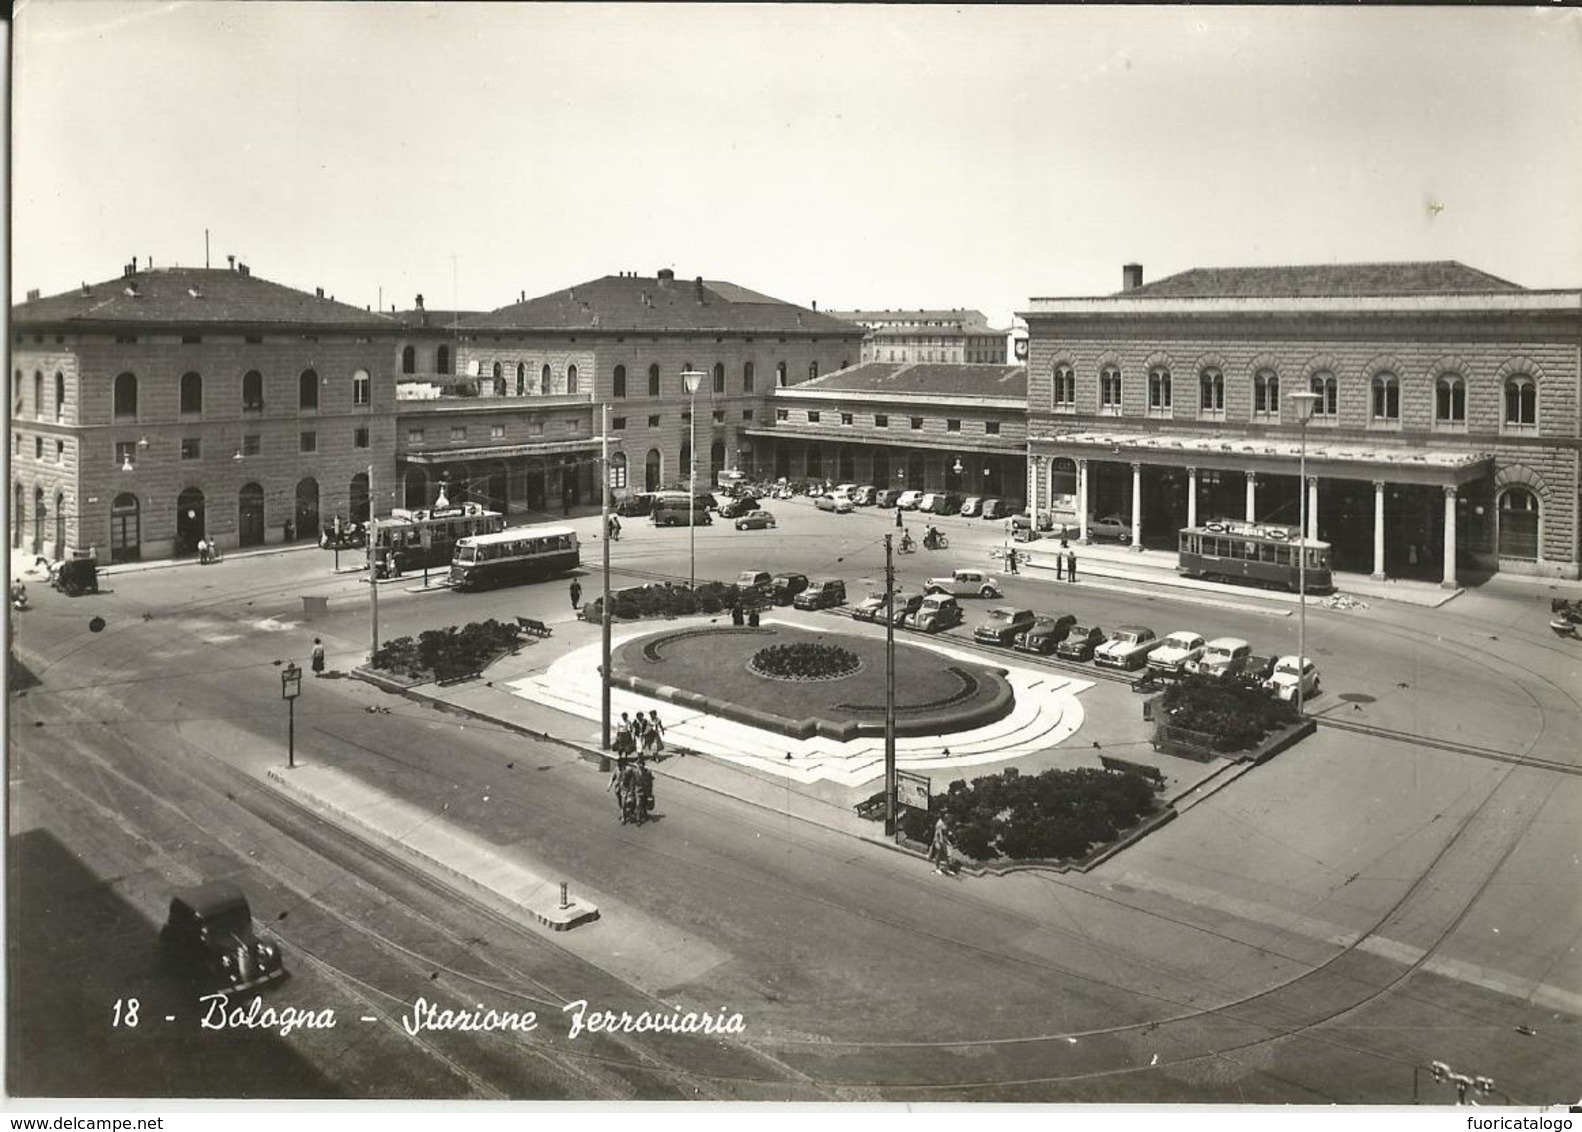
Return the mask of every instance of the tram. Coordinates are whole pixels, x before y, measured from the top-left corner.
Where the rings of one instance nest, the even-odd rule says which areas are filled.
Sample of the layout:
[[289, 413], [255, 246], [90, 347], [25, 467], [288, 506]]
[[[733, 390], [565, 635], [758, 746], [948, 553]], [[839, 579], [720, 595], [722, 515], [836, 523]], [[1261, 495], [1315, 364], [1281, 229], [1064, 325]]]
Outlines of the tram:
[[1303, 564], [1298, 555], [1305, 555], [1305, 581], [1308, 592], [1330, 592], [1333, 588], [1329, 543], [1303, 539], [1299, 527], [1231, 520], [1214, 520], [1199, 526], [1184, 528], [1179, 533], [1178, 573], [1188, 577], [1235, 582], [1298, 591]]
[[510, 528], [493, 533], [462, 538], [456, 545], [448, 581], [456, 590], [463, 590], [540, 581], [576, 568], [581, 564], [577, 532], [569, 527], [532, 526]]
[[393, 556], [396, 567], [402, 571], [449, 565], [453, 561], [455, 547], [460, 539], [501, 531], [505, 525], [504, 516], [477, 503], [465, 502], [455, 505], [425, 510], [392, 509], [390, 518], [380, 520], [377, 530], [377, 553], [382, 560]]

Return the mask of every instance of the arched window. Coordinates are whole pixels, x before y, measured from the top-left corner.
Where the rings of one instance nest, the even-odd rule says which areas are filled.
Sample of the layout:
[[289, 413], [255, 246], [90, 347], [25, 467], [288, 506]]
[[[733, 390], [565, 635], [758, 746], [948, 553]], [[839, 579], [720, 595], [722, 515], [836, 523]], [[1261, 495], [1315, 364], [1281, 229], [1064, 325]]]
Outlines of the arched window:
[[645, 460], [645, 490], [650, 492], [659, 490], [661, 486], [662, 468], [662, 455], [656, 447], [648, 451]]
[[778, 388], [784, 388], [787, 384], [787, 363], [784, 361], [780, 361], [777, 366], [776, 377], [776, 384]]
[[44, 412], [44, 378], [41, 371], [36, 371], [34, 375], [34, 418], [42, 419]]
[[515, 394], [522, 397], [525, 393], [525, 364], [519, 361], [516, 368]]
[[1334, 374], [1325, 369], [1312, 374], [1310, 381], [1310, 391], [1318, 395], [1319, 400], [1314, 403], [1314, 418], [1327, 418], [1333, 421], [1338, 415], [1338, 383]]
[[201, 375], [196, 372], [187, 372], [181, 377], [179, 397], [179, 413], [197, 415], [202, 413], [203, 405], [203, 383]]
[[1102, 368], [1100, 376], [1100, 414], [1121, 415], [1122, 397], [1122, 382], [1120, 370], [1113, 365]]
[[1466, 384], [1462, 376], [1456, 373], [1447, 372], [1439, 376], [1436, 381], [1435, 404], [1435, 424], [1441, 426], [1464, 426], [1466, 422]]
[[[20, 416], [23, 410], [24, 382], [23, 371], [19, 368], [14, 371], [13, 389], [14, 415]], [[17, 514], [21, 513], [19, 508]]]
[[1077, 469], [1075, 461], [1069, 458], [1053, 458], [1050, 465], [1050, 486], [1051, 494], [1057, 496], [1074, 496], [1077, 491]]
[[754, 392], [755, 380], [754, 367], [753, 362], [749, 361], [744, 363], [742, 384], [743, 392], [749, 393]]
[[1222, 371], [1215, 367], [1206, 367], [1200, 373], [1200, 416], [1212, 419], [1222, 419], [1224, 412], [1224, 383]]
[[64, 375], [58, 370], [55, 374], [55, 421], [63, 421], [64, 413], [66, 389]]
[[648, 396], [657, 398], [660, 394], [660, 367], [656, 364], [649, 366], [648, 375]]
[[318, 409], [319, 378], [315, 370], [307, 369], [299, 377], [299, 409], [305, 411]]
[[712, 373], [713, 381], [713, 392], [716, 394], [724, 394], [726, 391], [725, 384], [726, 378], [724, 362], [716, 362], [713, 367]]
[[497, 380], [503, 376], [503, 372], [502, 365], [499, 361], [495, 361], [492, 366], [492, 377]]
[[246, 373], [243, 378], [242, 385], [242, 407], [244, 412], [261, 412], [264, 406], [263, 378], [259, 371], [254, 370]]
[[1535, 560], [1538, 556], [1538, 545], [1540, 506], [1537, 496], [1528, 487], [1514, 486], [1507, 489], [1500, 497], [1498, 507], [1498, 553], [1500, 557]]
[[569, 365], [567, 369], [567, 387], [566, 391], [568, 395], [575, 395], [578, 391], [578, 378], [577, 367], [574, 365]]
[[1504, 385], [1504, 426], [1507, 431], [1536, 429], [1536, 411], [1537, 407], [1536, 384], [1531, 375], [1519, 374], [1508, 378]]
[[138, 384], [136, 376], [129, 372], [122, 372], [115, 380], [113, 391], [113, 415], [117, 420], [136, 419], [138, 412]]
[[403, 348], [401, 356], [401, 372], [404, 374], [414, 374], [416, 371], [416, 359], [415, 346], [408, 345]]
[[1155, 416], [1170, 416], [1172, 412], [1172, 400], [1171, 377], [1169, 370], [1164, 367], [1153, 367], [1149, 373], [1149, 414]]
[[448, 375], [452, 373], [451, 362], [451, 354], [449, 346], [441, 344], [437, 349], [436, 356], [436, 372], [441, 375]]
[[1053, 376], [1053, 402], [1056, 409], [1063, 411], [1075, 411], [1075, 371], [1069, 364], [1061, 363], [1055, 366]]
[[614, 398], [624, 399], [627, 395], [626, 384], [627, 386], [626, 369], [625, 365], [618, 365], [614, 367], [612, 379], [612, 394]]
[[371, 405], [371, 377], [368, 371], [361, 369], [357, 369], [352, 376], [352, 402], [354, 406], [366, 407]]
[[504, 396], [506, 392], [506, 385], [502, 363], [496, 360], [492, 366], [492, 380], [493, 392], [495, 396]]
[[1381, 372], [1374, 375], [1371, 382], [1371, 411], [1372, 419], [1375, 424], [1398, 424], [1400, 417], [1399, 394], [1399, 381], [1393, 373]]
[[549, 395], [551, 388], [551, 369], [549, 365], [544, 364], [541, 371], [540, 390], [540, 395]]
[[1279, 378], [1275, 371], [1268, 369], [1260, 369], [1254, 376], [1253, 416], [1255, 420], [1277, 421], [1280, 415], [1279, 390]]
[[610, 458], [609, 471], [609, 485], [612, 490], [625, 490], [628, 486], [628, 475], [627, 458], [624, 453], [616, 453]]
[[819, 364], [817, 360], [814, 360], [809, 363], [809, 379], [816, 379], [819, 375]]

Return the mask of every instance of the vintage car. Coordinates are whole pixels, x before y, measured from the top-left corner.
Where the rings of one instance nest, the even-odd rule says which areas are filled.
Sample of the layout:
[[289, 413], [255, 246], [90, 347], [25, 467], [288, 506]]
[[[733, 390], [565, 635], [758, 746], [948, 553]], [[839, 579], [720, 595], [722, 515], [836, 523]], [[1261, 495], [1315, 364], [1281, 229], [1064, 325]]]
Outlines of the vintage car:
[[958, 514], [964, 517], [974, 517], [981, 514], [983, 499], [979, 496], [967, 496], [962, 503]]
[[815, 500], [816, 509], [837, 513], [850, 513], [854, 509], [850, 497], [834, 492], [820, 494]]
[[972, 597], [997, 598], [1002, 595], [997, 579], [980, 570], [968, 569], [957, 569], [949, 576], [931, 578], [925, 584], [925, 592], [947, 594], [957, 597]]
[[1129, 521], [1118, 515], [1105, 515], [1107, 516], [1089, 518], [1087, 532], [1090, 539], [1107, 538], [1122, 542], [1131, 542], [1132, 532]]
[[852, 503], [857, 506], [869, 506], [874, 504], [877, 490], [873, 485], [860, 485], [851, 492]]
[[734, 519], [742, 517], [755, 510], [760, 509], [761, 501], [756, 497], [750, 494], [736, 496], [721, 504], [718, 513], [721, 518], [729, 518]]
[[876, 507], [889, 508], [896, 506], [900, 496], [905, 493], [900, 489], [885, 488], [877, 490], [872, 501]]
[[1210, 640], [1199, 657], [1186, 663], [1185, 669], [1189, 674], [1205, 675], [1220, 679], [1235, 677], [1241, 673], [1252, 657], [1250, 643], [1240, 638], [1223, 637]]
[[1058, 658], [1077, 661], [1087, 661], [1093, 659], [1097, 649], [1107, 642], [1106, 634], [1097, 626], [1092, 626], [1079, 624], [1073, 626], [1055, 648], [1055, 654]]
[[234, 884], [219, 882], [178, 892], [170, 902], [168, 917], [158, 936], [165, 959], [208, 991], [241, 991], [269, 984], [287, 975], [278, 945], [255, 935], [251, 911], [244, 895]]
[[746, 570], [740, 572], [735, 583], [739, 591], [755, 591], [762, 594], [767, 594], [773, 579], [771, 574], [767, 571], [758, 571]]
[[1015, 650], [1041, 655], [1051, 655], [1076, 624], [1076, 616], [1069, 614], [1058, 616], [1043, 614], [1037, 614], [1032, 625], [1019, 635], [1014, 644]]
[[712, 525], [712, 517], [709, 511], [701, 505], [690, 506], [684, 501], [678, 505], [664, 500], [651, 512], [651, 522], [657, 527], [695, 525]]
[[1202, 656], [1206, 647], [1206, 640], [1200, 635], [1191, 631], [1176, 631], [1163, 638], [1147, 656], [1147, 665], [1150, 670], [1158, 674], [1179, 675], [1184, 671], [1188, 663], [1195, 661]]
[[59, 592], [72, 597], [99, 592], [96, 563], [92, 558], [73, 558], [62, 562], [52, 575], [50, 584]]
[[889, 623], [897, 628], [910, 627], [915, 628], [914, 619], [926, 595], [920, 594], [912, 594], [903, 598], [898, 598], [893, 607], [887, 611], [882, 609], [875, 615], [875, 621], [880, 624]]
[[846, 597], [844, 582], [838, 579], [817, 579], [810, 582], [807, 588], [795, 596], [792, 604], [796, 609], [811, 610], [830, 608], [844, 604]]
[[1096, 664], [1103, 667], [1112, 667], [1128, 670], [1144, 667], [1150, 653], [1161, 643], [1152, 629], [1144, 627], [1129, 625], [1119, 627], [1105, 644], [1095, 650], [1093, 659]]
[[955, 598], [948, 595], [936, 593], [922, 596], [914, 612], [909, 615], [905, 623], [922, 632], [937, 633], [964, 622], [964, 612]]
[[804, 591], [809, 586], [809, 578], [803, 573], [777, 573], [771, 580], [768, 590], [769, 598], [777, 605], [789, 605], [797, 595]]
[[1304, 700], [1319, 693], [1320, 684], [1319, 675], [1312, 658], [1303, 658], [1300, 662], [1295, 655], [1281, 656], [1276, 663], [1273, 673], [1264, 683], [1264, 687], [1278, 696], [1281, 700], [1291, 701], [1295, 699], [1299, 680]]
[[760, 509], [755, 509], [740, 515], [734, 521], [735, 530], [746, 530], [773, 529], [776, 525], [776, 520], [770, 512]]
[[1020, 635], [1030, 629], [1036, 617], [1032, 610], [1007, 607], [997, 607], [990, 610], [981, 622], [973, 629], [973, 637], [977, 642], [1009, 646]]
[[[875, 622], [883, 620], [887, 609], [886, 603], [888, 595], [883, 589], [870, 590], [866, 596], [856, 603], [851, 610], [851, 616], [856, 620]], [[893, 592], [894, 600], [897, 605], [903, 605], [907, 597], [898, 586]]]
[[921, 490], [909, 489], [901, 492], [894, 502], [894, 504], [904, 510], [917, 510], [924, 494]]

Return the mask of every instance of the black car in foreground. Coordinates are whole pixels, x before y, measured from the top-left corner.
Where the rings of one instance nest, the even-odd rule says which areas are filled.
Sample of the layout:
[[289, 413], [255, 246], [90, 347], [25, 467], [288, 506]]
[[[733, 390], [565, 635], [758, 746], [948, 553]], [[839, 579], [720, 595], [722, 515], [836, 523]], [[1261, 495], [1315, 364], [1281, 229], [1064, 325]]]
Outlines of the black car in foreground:
[[271, 983], [287, 975], [278, 945], [255, 934], [252, 915], [246, 898], [236, 886], [228, 883], [213, 883], [178, 892], [170, 902], [168, 918], [158, 937], [166, 958], [185, 975], [202, 984], [205, 990], [243, 991]]
[[1069, 614], [1058, 616], [1038, 614], [1032, 625], [1016, 639], [1015, 650], [1041, 655], [1048, 655], [1054, 652], [1076, 623], [1076, 616]]
[[769, 584], [768, 591], [771, 600], [777, 605], [790, 605], [796, 596], [806, 590], [809, 584], [809, 578], [803, 573], [779, 573], [774, 575]]
[[1092, 660], [1095, 650], [1107, 640], [1105, 633], [1097, 626], [1074, 625], [1064, 638], [1055, 646], [1055, 655], [1060, 658], [1079, 661], [1087, 661]]

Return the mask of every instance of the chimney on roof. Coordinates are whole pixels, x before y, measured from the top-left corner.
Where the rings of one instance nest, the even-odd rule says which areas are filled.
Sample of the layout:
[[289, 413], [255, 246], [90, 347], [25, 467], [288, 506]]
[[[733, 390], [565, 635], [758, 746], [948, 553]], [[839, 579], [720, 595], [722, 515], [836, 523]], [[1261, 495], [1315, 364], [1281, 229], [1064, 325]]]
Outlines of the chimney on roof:
[[136, 269], [135, 261], [130, 263], [123, 265], [123, 278], [129, 278], [135, 273]]
[[817, 305], [817, 301], [816, 299], [812, 301], [811, 308], [816, 313], [818, 309]]
[[90, 287], [84, 280], [81, 284], [81, 294], [84, 296], [90, 296], [92, 292]]
[[236, 262], [236, 257], [233, 255], [228, 255], [227, 258], [230, 270], [235, 270]]
[[35, 288], [28, 290], [27, 294], [26, 301], [32, 301], [36, 300], [40, 297], [41, 293], [40, 289]]
[[420, 311], [424, 310], [424, 296], [420, 293], [415, 296], [415, 308]]
[[706, 295], [703, 283], [703, 278], [700, 274], [695, 281], [695, 288], [696, 300], [701, 305], [705, 303], [706, 299]]
[[661, 287], [674, 279], [674, 274], [673, 269], [665, 268], [659, 270], [657, 274], [657, 281]]
[[247, 265], [239, 263], [237, 267], [238, 272], [243, 276], [250, 276], [250, 269]]
[[322, 287], [315, 287], [316, 297], [322, 299], [324, 296], [324, 292]]
[[1123, 290], [1128, 291], [1139, 288], [1143, 285], [1143, 265], [1132, 263], [1123, 266]]

